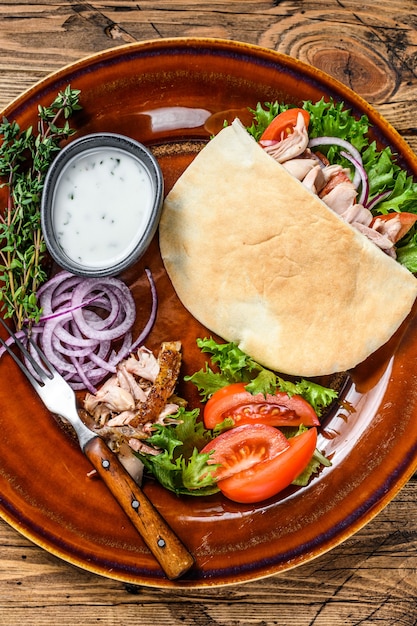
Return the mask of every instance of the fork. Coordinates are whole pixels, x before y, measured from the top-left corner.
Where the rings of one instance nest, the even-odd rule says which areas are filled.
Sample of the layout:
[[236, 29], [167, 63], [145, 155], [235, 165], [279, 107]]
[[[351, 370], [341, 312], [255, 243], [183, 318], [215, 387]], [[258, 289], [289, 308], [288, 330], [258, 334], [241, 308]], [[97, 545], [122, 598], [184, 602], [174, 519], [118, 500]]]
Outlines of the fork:
[[123, 466], [101, 437], [85, 425], [78, 414], [74, 392], [32, 339], [27, 337], [28, 341], [38, 354], [40, 362], [34, 358], [16, 335], [0, 317], [0, 321], [33, 369], [34, 375], [30, 370], [5, 341], [0, 336], [0, 342], [25, 375], [49, 411], [68, 421], [75, 430], [81, 449], [133, 524], [169, 579], [176, 579], [186, 573], [194, 563], [194, 559], [187, 549]]

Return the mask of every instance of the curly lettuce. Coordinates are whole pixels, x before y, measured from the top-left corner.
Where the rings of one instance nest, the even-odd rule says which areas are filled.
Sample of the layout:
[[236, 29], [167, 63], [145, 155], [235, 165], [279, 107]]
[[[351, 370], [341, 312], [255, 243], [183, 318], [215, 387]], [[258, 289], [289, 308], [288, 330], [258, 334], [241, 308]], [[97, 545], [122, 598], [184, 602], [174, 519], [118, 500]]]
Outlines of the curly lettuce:
[[336, 391], [313, 382], [303, 379], [297, 382], [286, 381], [272, 371], [265, 368], [248, 356], [234, 342], [224, 343], [218, 343], [211, 338], [197, 339], [197, 344], [203, 353], [210, 353], [211, 362], [216, 366], [217, 371], [213, 371], [206, 362], [205, 368], [200, 370], [191, 376], [186, 376], [185, 380], [194, 383], [199, 390], [202, 400], [206, 401], [219, 389], [227, 385], [239, 382], [247, 383], [245, 389], [254, 395], [259, 394], [273, 394], [277, 391], [282, 391], [292, 395], [300, 395], [311, 404], [319, 417], [336, 400], [338, 396]]
[[219, 491], [213, 475], [218, 466], [214, 464], [208, 465], [209, 454], [203, 454], [199, 452], [212, 438], [212, 433], [205, 429], [199, 418], [199, 410], [187, 411], [181, 407], [175, 416], [178, 421], [174, 424], [165, 425], [155, 424], [153, 435], [146, 440], [147, 445], [154, 447], [157, 453], [153, 454], [136, 453], [144, 465], [147, 471], [155, 477], [162, 486], [178, 495], [193, 495], [204, 496], [211, 495]]

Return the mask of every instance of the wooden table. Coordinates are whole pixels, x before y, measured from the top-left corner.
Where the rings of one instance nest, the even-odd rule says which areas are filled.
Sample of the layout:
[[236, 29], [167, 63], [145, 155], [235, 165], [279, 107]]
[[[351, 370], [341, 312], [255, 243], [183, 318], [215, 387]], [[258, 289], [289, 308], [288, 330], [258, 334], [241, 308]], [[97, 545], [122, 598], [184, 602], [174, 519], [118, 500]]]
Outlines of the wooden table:
[[[88, 54], [128, 42], [176, 36], [214, 36], [258, 44], [289, 54], [326, 71], [351, 87], [373, 104], [417, 150], [417, 81], [415, 47], [417, 43], [417, 2], [412, 0], [381, 0], [377, 3], [333, 0], [213, 0], [209, 2], [167, 0], [134, 2], [130, 0], [50, 0], [12, 2], [1, 0], [0, 5], [0, 108], [47, 74]], [[417, 482], [414, 478], [375, 519], [345, 543], [310, 563], [277, 576], [243, 585], [194, 591], [135, 588], [85, 572], [67, 564], [33, 545], [0, 520], [0, 626], [31, 625], [124, 625], [176, 624], [184, 626], [237, 625], [327, 626], [373, 624], [410, 626], [417, 623]]]

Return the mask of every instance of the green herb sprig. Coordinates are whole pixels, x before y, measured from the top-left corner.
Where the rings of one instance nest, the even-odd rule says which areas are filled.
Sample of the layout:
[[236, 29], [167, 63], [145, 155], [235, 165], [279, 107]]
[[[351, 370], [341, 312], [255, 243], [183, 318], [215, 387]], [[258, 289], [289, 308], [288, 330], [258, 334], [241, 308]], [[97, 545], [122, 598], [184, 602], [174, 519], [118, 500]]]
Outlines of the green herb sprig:
[[38, 106], [38, 133], [34, 132], [32, 126], [23, 131], [16, 121], [10, 122], [4, 117], [0, 126], [0, 188], [7, 189], [5, 205], [0, 211], [0, 279], [2, 283], [0, 291], [1, 310], [5, 317], [13, 318], [18, 329], [27, 321], [29, 325], [38, 321], [41, 314], [36, 295], [37, 289], [47, 278], [43, 262], [45, 258], [46, 247], [42, 236], [40, 210], [41, 196], [47, 171], [60, 148], [60, 143], [75, 133], [68, 121], [74, 112], [82, 108], [79, 102], [79, 91], [68, 86], [60, 92], [50, 106]]

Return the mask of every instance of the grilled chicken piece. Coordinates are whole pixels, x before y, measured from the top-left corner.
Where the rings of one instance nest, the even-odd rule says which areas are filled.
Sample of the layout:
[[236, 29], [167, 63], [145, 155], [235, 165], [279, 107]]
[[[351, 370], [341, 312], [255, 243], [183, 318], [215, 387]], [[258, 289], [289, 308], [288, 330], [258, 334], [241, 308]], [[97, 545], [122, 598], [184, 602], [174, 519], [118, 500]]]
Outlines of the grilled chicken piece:
[[303, 185], [308, 189], [314, 194], [318, 195], [319, 192], [323, 187], [326, 183], [323, 171], [325, 170], [321, 166], [316, 164], [306, 175], [302, 181]]
[[367, 227], [371, 224], [373, 217], [371, 211], [360, 204], [353, 204], [352, 206], [348, 207], [348, 209], [341, 214], [341, 215], [345, 221], [352, 225], [361, 224]]
[[[134, 400], [133, 406], [129, 408], [133, 409], [136, 401], [142, 402], [146, 401], [146, 394], [145, 390], [141, 387], [134, 376], [129, 370], [127, 366], [127, 362], [123, 362], [118, 365], [117, 371], [117, 379], [120, 387], [130, 393]], [[134, 357], [129, 358], [136, 361]]]
[[116, 375], [115, 375], [105, 382], [101, 389], [95, 395], [87, 393], [84, 402], [84, 407], [86, 411], [92, 415], [97, 422], [104, 422], [110, 415], [114, 411], [118, 412], [135, 409], [135, 402], [132, 395], [128, 390], [121, 388], [118, 384]]
[[336, 213], [342, 214], [351, 206], [355, 203], [357, 192], [351, 183], [344, 182], [340, 182], [328, 193], [320, 198]]
[[396, 242], [398, 240], [398, 236], [401, 230], [401, 224], [400, 215], [398, 214], [394, 217], [386, 221], [381, 219], [377, 217], [373, 223], [372, 228], [381, 234], [389, 238], [392, 242]]
[[355, 188], [348, 175], [348, 170], [336, 164], [326, 166], [322, 169], [325, 182], [326, 183], [324, 187], [320, 189], [320, 197], [325, 196], [341, 183], [345, 183], [349, 185], [354, 189]]
[[291, 174], [300, 181], [304, 180], [308, 173], [314, 168], [318, 166], [317, 159], [311, 158], [295, 158], [287, 161], [283, 163], [283, 167]]
[[181, 363], [181, 342], [164, 342], [161, 347], [158, 357], [159, 370], [154, 383], [150, 389], [146, 402], [139, 403], [135, 417], [129, 421], [130, 426], [134, 427], [147, 422], [155, 422], [167, 403], [168, 399], [172, 396], [178, 379]]
[[159, 365], [152, 352], [145, 347], [141, 347], [138, 351], [136, 358], [132, 355], [124, 362], [126, 371], [138, 378], [142, 378], [154, 383], [159, 370]]
[[380, 232], [374, 228], [365, 226], [363, 224], [355, 223], [354, 226], [363, 234], [374, 243], [382, 250], [391, 257], [395, 259], [396, 255], [395, 245], [388, 235]]
[[151, 351], [143, 347], [138, 350], [137, 357], [131, 355], [117, 366], [117, 371], [102, 387], [95, 395], [87, 393], [84, 402], [84, 408], [94, 419], [97, 428], [101, 428], [105, 426], [116, 430], [127, 425], [141, 429], [144, 424], [157, 422], [159, 418], [164, 418], [177, 411], [178, 405], [173, 402], [167, 403], [173, 394], [181, 366], [181, 342], [164, 342], [156, 359]]
[[282, 163], [299, 156], [304, 153], [308, 145], [309, 139], [304, 119], [302, 114], [298, 114], [297, 121], [295, 126], [293, 132], [281, 140], [270, 142], [260, 142], [267, 153], [280, 163]]

